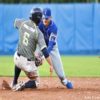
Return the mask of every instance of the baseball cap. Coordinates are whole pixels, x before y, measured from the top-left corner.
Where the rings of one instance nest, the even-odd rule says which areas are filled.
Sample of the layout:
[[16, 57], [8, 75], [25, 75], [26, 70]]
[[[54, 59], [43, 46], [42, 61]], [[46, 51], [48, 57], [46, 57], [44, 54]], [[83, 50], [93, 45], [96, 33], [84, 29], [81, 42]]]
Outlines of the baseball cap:
[[47, 19], [51, 17], [51, 10], [49, 8], [45, 8], [44, 10], [43, 8], [43, 18]]

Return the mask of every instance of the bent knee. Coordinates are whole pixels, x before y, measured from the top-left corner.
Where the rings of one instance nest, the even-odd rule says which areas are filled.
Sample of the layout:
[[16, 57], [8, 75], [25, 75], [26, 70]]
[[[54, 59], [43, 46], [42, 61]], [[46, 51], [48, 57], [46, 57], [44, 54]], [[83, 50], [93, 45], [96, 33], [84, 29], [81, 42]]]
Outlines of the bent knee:
[[38, 76], [38, 73], [36, 72], [25, 72], [28, 78], [32, 80], [36, 80]]

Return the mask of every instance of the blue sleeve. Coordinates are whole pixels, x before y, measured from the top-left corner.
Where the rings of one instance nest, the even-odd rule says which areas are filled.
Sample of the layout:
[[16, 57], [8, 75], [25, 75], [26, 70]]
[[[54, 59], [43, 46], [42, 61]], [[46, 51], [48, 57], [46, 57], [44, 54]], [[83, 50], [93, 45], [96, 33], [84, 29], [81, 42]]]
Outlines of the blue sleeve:
[[49, 41], [48, 49], [47, 47], [48, 53], [50, 53], [51, 52], [55, 44], [55, 42], [51, 41]]
[[49, 54], [51, 52], [53, 48], [56, 43], [57, 33], [57, 28], [55, 26], [51, 31], [51, 33], [49, 38], [48, 49], [47, 47]]
[[51, 33], [55, 33], [53, 34], [57, 35], [57, 27], [55, 26], [51, 29]]
[[38, 25], [38, 27], [42, 32], [43, 30], [42, 26], [43, 27], [42, 22], [41, 21]]

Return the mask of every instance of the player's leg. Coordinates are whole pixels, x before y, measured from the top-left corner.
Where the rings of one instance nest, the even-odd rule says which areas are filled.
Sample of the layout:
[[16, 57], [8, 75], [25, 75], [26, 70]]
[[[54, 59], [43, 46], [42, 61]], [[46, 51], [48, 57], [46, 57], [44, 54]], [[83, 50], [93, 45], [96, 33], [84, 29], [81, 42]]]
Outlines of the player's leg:
[[35, 63], [34, 61], [30, 61], [26, 58], [22, 56], [19, 57], [19, 62], [18, 60], [16, 64], [20, 66], [17, 66], [24, 71], [30, 80], [26, 82], [17, 84], [15, 88], [13, 89], [16, 91], [21, 90], [25, 88], [37, 88], [39, 84], [38, 78], [39, 74], [38, 76], [37, 66], [36, 68]]
[[[16, 85], [19, 75], [21, 71], [22, 70], [28, 73], [27, 75], [30, 75], [29, 77], [34, 76], [29, 72], [33, 72], [38, 69], [36, 67], [34, 61], [28, 61], [28, 59], [20, 55], [18, 55], [17, 51], [14, 56], [14, 62], [16, 66], [15, 67], [15, 73], [14, 77], [13, 84], [16, 84], [15, 86], [12, 86], [12, 89], [17, 90], [19, 89], [20, 91], [20, 87], [21, 87], [25, 84], [22, 82], [19, 83], [17, 84]], [[29, 73], [30, 73], [31, 74], [29, 74]]]
[[14, 77], [12, 85], [14, 86], [15, 85], [18, 83], [18, 79], [21, 72], [21, 69], [19, 68], [15, 65], [14, 72]]
[[73, 88], [72, 83], [68, 81], [66, 77], [65, 76], [63, 68], [63, 66], [59, 52], [57, 46], [55, 46], [55, 47], [50, 54], [53, 65], [55, 71], [61, 81], [62, 84], [66, 86], [66, 87], [70, 89]]
[[[25, 71], [25, 74], [28, 76], [29, 80], [28, 81], [23, 83], [22, 81], [22, 83], [18, 83], [15, 87], [14, 90], [17, 91], [24, 90], [22, 89], [28, 88], [32, 88], [36, 89], [39, 85], [39, 79], [37, 70], [33, 70], [35, 71], [29, 72]], [[26, 66], [29, 67], [31, 66]]]
[[18, 83], [18, 79], [21, 72], [21, 70], [18, 66], [19, 56], [18, 58], [17, 52], [15, 52], [14, 57], [14, 61], [15, 65], [14, 70], [14, 76], [12, 84], [11, 82], [11, 87], [12, 87]]
[[55, 71], [58, 76], [61, 80], [65, 79], [65, 76], [62, 63], [59, 53], [58, 48], [57, 47], [53, 47], [55, 48], [51, 51], [50, 55], [53, 65]]
[[26, 83], [25, 81], [24, 88], [38, 88], [39, 84], [39, 74], [37, 69], [39, 69], [35, 66], [34, 62], [30, 62], [28, 66], [26, 67], [30, 68], [30, 72], [28, 71], [29, 69], [26, 71], [25, 72], [27, 76], [29, 79]]
[[30, 72], [25, 72], [27, 76], [29, 79], [29, 81], [25, 82], [24, 88], [38, 88], [40, 82], [39, 81], [39, 75], [37, 70]]

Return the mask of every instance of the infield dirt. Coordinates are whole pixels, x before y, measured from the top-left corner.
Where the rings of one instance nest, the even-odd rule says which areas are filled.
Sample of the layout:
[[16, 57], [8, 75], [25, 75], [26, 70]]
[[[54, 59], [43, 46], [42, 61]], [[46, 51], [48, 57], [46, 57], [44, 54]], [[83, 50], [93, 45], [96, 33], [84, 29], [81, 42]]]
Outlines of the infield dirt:
[[[41, 81], [39, 88], [37, 89], [26, 89], [22, 91], [15, 92], [11, 90], [6, 90], [8, 89], [3, 90], [1, 85], [3, 81], [4, 80], [5, 80], [10, 84], [12, 80], [12, 77], [0, 77], [0, 100], [100, 100], [100, 78], [71, 78], [69, 79], [73, 82], [74, 86], [74, 89], [69, 90], [64, 86], [62, 85], [57, 77], [40, 77], [40, 83]], [[26, 81], [29, 80], [25, 77], [22, 77], [18, 79], [22, 81]]]

